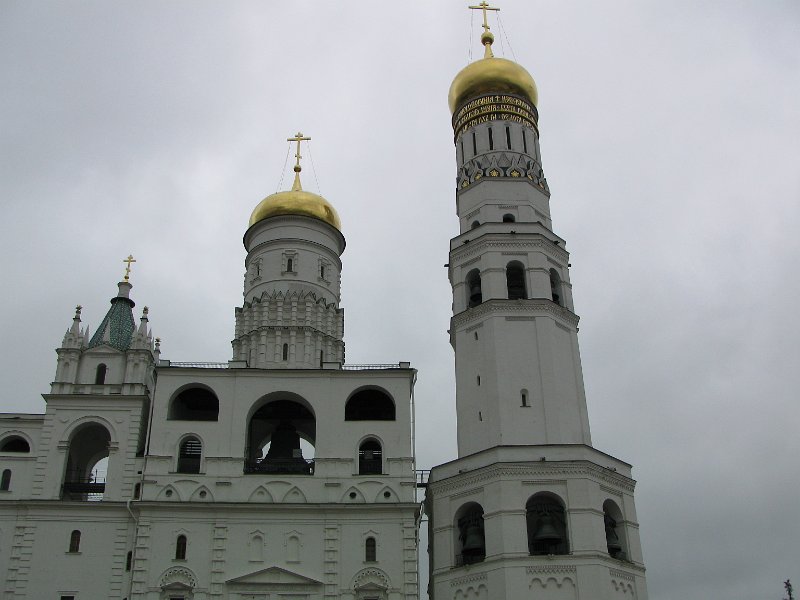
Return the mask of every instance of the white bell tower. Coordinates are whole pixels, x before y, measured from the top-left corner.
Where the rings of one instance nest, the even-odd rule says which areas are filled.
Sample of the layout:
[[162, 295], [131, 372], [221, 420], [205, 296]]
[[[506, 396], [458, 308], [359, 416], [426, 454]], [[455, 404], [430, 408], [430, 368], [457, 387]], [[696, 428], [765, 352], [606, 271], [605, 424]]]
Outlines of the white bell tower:
[[449, 95], [457, 162], [456, 203], [461, 233], [450, 241], [449, 276], [454, 294], [449, 338], [455, 351], [458, 459], [432, 469], [426, 499], [430, 530], [431, 598], [443, 598], [643, 599], [647, 597], [630, 465], [592, 448], [577, 335], [579, 318], [574, 311], [566, 242], [553, 232], [550, 210], [550, 191], [542, 170], [538, 124], [538, 92], [532, 76], [517, 63], [493, 55], [488, 13], [499, 10], [484, 3], [469, 8], [482, 10], [484, 58], [468, 65], [454, 78]]

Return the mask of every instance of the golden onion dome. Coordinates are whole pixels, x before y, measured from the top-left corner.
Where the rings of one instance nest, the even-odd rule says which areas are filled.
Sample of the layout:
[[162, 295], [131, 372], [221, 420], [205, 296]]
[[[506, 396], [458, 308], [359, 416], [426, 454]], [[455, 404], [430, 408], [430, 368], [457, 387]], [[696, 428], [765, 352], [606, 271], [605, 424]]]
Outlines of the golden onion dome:
[[481, 40], [486, 49], [484, 58], [468, 65], [458, 73], [451, 84], [448, 96], [449, 109], [453, 115], [457, 108], [467, 100], [488, 94], [516, 94], [526, 99], [535, 107], [538, 102], [538, 91], [534, 80], [527, 70], [515, 62], [502, 58], [494, 57], [490, 47], [494, 39], [492, 34], [488, 31], [483, 34]]
[[322, 221], [341, 231], [341, 221], [335, 208], [322, 196], [302, 190], [299, 178], [300, 167], [296, 165], [294, 185], [291, 190], [278, 192], [263, 199], [254, 209], [249, 220], [249, 227], [267, 218], [275, 216], [288, 215], [299, 215], [314, 218]]

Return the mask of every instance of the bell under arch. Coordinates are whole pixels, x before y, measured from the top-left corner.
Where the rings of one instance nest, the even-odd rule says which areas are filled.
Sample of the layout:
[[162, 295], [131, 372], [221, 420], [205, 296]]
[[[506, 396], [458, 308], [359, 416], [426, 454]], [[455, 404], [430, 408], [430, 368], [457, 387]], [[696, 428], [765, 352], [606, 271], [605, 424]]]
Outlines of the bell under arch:
[[531, 497], [526, 504], [526, 518], [529, 553], [533, 555], [563, 555], [569, 553], [568, 529], [565, 510], [563, 501], [557, 495], [547, 492], [540, 492]]
[[248, 419], [245, 465], [245, 473], [259, 473], [309, 475], [314, 471], [314, 449], [316, 438], [316, 420], [312, 408], [301, 396], [287, 392], [276, 392], [265, 397], [255, 405]]
[[475, 502], [469, 502], [459, 508], [454, 517], [454, 530], [455, 566], [460, 566], [482, 562], [485, 558], [486, 554], [484, 520], [484, 511], [481, 505]]

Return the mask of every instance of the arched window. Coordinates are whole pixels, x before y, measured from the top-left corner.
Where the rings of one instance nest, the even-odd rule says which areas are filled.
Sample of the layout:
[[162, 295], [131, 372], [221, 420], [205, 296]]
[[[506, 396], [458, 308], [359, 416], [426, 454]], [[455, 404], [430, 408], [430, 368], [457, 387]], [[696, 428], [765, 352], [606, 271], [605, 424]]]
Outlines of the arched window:
[[379, 389], [364, 389], [353, 394], [347, 401], [345, 408], [345, 421], [361, 421], [365, 420], [382, 421], [394, 421], [396, 417], [395, 405], [391, 397], [385, 392]]
[[507, 264], [506, 270], [507, 290], [509, 299], [527, 299], [525, 276], [523, 264], [517, 261], [513, 261]]
[[363, 441], [359, 448], [359, 474], [382, 474], [382, 449], [380, 443], [373, 439]]
[[292, 258], [288, 258], [287, 261], [287, 272], [293, 272], [293, 260]]
[[186, 437], [180, 445], [177, 467], [177, 473], [199, 474], [201, 465], [202, 447], [200, 440], [195, 437]]
[[505, 214], [504, 214], [502, 218], [502, 222], [507, 223], [514, 223], [515, 221], [515, 217], [513, 214], [507, 213]]
[[289, 348], [288, 343], [284, 343], [282, 346], [282, 360], [287, 362], [288, 358]]
[[218, 421], [219, 401], [215, 393], [210, 389], [197, 385], [183, 390], [171, 401], [168, 416], [168, 420], [207, 421]]
[[478, 269], [473, 269], [468, 274], [466, 280], [468, 308], [470, 308], [481, 304], [483, 300], [482, 296], [481, 279], [480, 273]]
[[[244, 473], [312, 475], [314, 471], [313, 453], [316, 434], [316, 422], [313, 414], [305, 405], [292, 400], [280, 399], [266, 403], [253, 413], [248, 424], [248, 445]], [[304, 457], [304, 446], [308, 456]]]
[[374, 537], [368, 537], [365, 542], [365, 562], [376, 562], [376, 541]]
[[561, 290], [561, 280], [558, 273], [554, 268], [549, 269], [550, 279], [551, 295], [552, 301], [561, 306], [564, 306], [563, 301]]
[[10, 469], [6, 469], [2, 471], [2, 475], [0, 478], [0, 491], [10, 491], [10, 486], [12, 473]]
[[471, 225], [471, 229], [474, 229], [480, 226], [480, 222], [476, 220], [477, 221], [473, 221]]
[[178, 560], [185, 560], [187, 551], [187, 537], [184, 535], [179, 535], [176, 540], [175, 559]]
[[624, 521], [623, 516], [617, 504], [611, 500], [606, 500], [603, 504], [604, 523], [607, 548], [609, 555], [620, 560], [627, 560], [627, 542], [624, 529]]
[[68, 553], [77, 553], [80, 551], [81, 533], [79, 530], [72, 530], [70, 537]]
[[26, 453], [30, 453], [30, 445], [25, 439], [19, 436], [9, 436], [0, 443], [0, 452]]
[[107, 371], [107, 366], [102, 363], [97, 366], [96, 370], [95, 383], [97, 385], [101, 385], [105, 383], [105, 379]]
[[108, 464], [110, 437], [109, 431], [102, 425], [98, 423], [86, 423], [73, 433], [69, 442], [67, 464], [63, 486], [63, 496], [64, 500], [81, 501], [102, 501], [105, 490], [105, 481]]
[[455, 531], [457, 536], [455, 541], [456, 557], [456, 566], [471, 564], [483, 561], [486, 555], [483, 510], [478, 503], [468, 503], [460, 508], [456, 513], [455, 520]]
[[566, 516], [563, 504], [555, 495], [544, 492], [536, 494], [526, 502], [526, 516], [529, 551], [531, 555], [559, 555], [568, 554], [569, 550]]

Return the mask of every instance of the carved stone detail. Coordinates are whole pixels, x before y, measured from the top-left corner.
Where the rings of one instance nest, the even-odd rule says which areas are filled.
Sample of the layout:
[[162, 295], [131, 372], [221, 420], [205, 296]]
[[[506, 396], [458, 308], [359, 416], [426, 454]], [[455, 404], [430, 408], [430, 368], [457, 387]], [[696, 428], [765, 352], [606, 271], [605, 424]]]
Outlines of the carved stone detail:
[[462, 164], [457, 173], [457, 190], [461, 191], [473, 184], [485, 178], [494, 178], [513, 179], [526, 182], [549, 195], [549, 188], [540, 163], [528, 155], [509, 151], [489, 152], [475, 157]]
[[480, 581], [485, 581], [487, 577], [486, 573], [477, 573], [457, 578], [450, 581], [450, 586], [454, 587], [465, 584], [472, 583]]
[[192, 571], [185, 567], [171, 567], [163, 573], [160, 579], [160, 586], [163, 588], [167, 587], [171, 585], [180, 584], [192, 589], [196, 586], [196, 578]]

